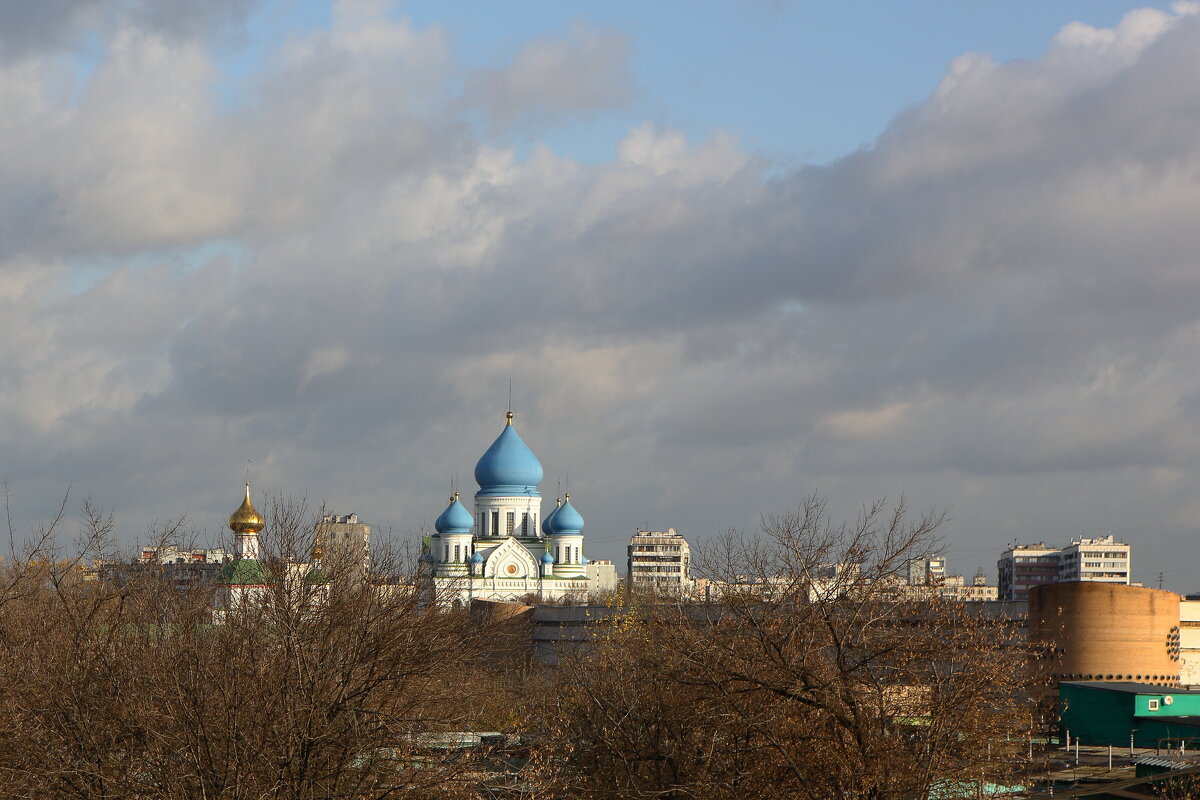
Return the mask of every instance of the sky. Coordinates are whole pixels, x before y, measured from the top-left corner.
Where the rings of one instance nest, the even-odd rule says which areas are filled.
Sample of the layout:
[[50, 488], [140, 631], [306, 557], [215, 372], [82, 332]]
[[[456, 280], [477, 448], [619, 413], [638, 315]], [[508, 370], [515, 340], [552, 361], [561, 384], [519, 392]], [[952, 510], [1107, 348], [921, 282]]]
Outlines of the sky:
[[787, 511], [815, 491], [844, 519], [877, 497], [950, 512], [942, 533], [953, 573], [989, 573], [1008, 544], [1111, 534], [1132, 544], [1135, 581], [1200, 592], [1200, 224], [1200, 4], [1100, 2], [575, 2], [386, 2], [382, 0], [46, 0], [0, 4], [0, 465], [19, 534], [51, 516], [68, 487], [70, 514], [86, 496], [115, 513], [121, 542], [131, 548], [164, 521], [184, 516], [201, 541], [217, 541], [249, 466], [256, 491], [304, 497], [403, 537], [429, 528], [454, 484], [470, 496], [473, 465], [503, 426], [510, 380], [518, 430], [544, 464], [547, 502], [564, 486], [585, 518], [587, 556], [619, 561], [635, 528], [675, 528], [696, 543], [730, 528], [752, 536], [761, 515]]

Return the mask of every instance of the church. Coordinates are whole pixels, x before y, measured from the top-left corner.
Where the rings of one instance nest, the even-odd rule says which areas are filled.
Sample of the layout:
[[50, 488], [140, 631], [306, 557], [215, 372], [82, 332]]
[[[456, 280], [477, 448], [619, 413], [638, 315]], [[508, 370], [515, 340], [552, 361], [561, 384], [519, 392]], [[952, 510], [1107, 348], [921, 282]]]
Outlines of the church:
[[450, 604], [467, 604], [471, 599], [515, 600], [531, 594], [545, 600], [586, 599], [589, 583], [585, 568], [587, 560], [583, 552], [583, 518], [573, 506], [568, 493], [543, 519], [539, 486], [543, 476], [543, 466], [517, 433], [510, 410], [503, 430], [475, 465], [474, 476], [479, 488], [474, 497], [474, 515], [464, 507], [456, 491], [435, 523], [436, 534], [431, 537], [428, 558], [433, 564], [433, 580], [439, 602]]
[[235, 558], [224, 564], [221, 575], [221, 586], [214, 599], [216, 606], [215, 620], [221, 620], [225, 613], [238, 611], [268, 602], [274, 580], [270, 572], [260, 559], [261, 555], [259, 537], [266, 525], [265, 518], [257, 511], [252, 503], [250, 485], [247, 480], [243, 502], [230, 516], [228, 524], [235, 536]]

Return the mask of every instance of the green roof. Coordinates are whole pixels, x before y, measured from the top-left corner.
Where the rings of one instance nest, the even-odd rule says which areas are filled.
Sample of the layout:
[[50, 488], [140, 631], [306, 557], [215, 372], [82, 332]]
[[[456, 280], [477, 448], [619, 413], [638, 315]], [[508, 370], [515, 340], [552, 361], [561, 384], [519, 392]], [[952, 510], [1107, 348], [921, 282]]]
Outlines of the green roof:
[[314, 566], [306, 573], [304, 580], [305, 584], [322, 584], [329, 583], [329, 579], [323, 570], [318, 566]]
[[222, 571], [222, 579], [224, 583], [231, 585], [263, 585], [271, 583], [272, 579], [269, 570], [260, 562], [256, 559], [239, 559], [226, 564]]

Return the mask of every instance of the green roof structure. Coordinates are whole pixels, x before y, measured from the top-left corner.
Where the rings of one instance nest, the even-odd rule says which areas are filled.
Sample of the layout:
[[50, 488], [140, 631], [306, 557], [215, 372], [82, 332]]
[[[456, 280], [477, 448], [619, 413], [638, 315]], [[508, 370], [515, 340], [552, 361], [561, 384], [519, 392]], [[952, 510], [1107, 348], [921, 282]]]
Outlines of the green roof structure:
[[1179, 687], [1133, 682], [1064, 681], [1059, 686], [1060, 708], [1060, 726], [1085, 745], [1128, 745], [1132, 741], [1136, 747], [1159, 747], [1170, 741], [1177, 748], [1180, 741], [1185, 741], [1191, 750], [1200, 745], [1200, 691]]
[[226, 564], [222, 571], [222, 581], [229, 585], [266, 585], [271, 583], [272, 579], [270, 572], [258, 559], [238, 559]]

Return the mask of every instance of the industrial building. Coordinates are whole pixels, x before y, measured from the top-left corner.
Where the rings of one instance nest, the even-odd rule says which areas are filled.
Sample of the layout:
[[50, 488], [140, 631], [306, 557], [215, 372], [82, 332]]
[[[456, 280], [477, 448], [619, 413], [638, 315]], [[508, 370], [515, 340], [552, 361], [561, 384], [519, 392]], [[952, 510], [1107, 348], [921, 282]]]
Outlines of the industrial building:
[[1074, 582], [1039, 586], [1030, 591], [1028, 606], [1028, 635], [1031, 643], [1042, 643], [1051, 648], [1053, 678], [1057, 681], [1101, 681], [1134, 682], [1164, 686], [1178, 686], [1181, 674], [1179, 636], [1180, 596], [1172, 592], [1141, 587], [1089, 582]]
[[1193, 750], [1200, 747], [1200, 690], [1181, 689], [1136, 682], [1107, 682], [1084, 681], [1061, 683], [1059, 689], [1061, 727], [1084, 745], [1110, 745], [1131, 747]]

